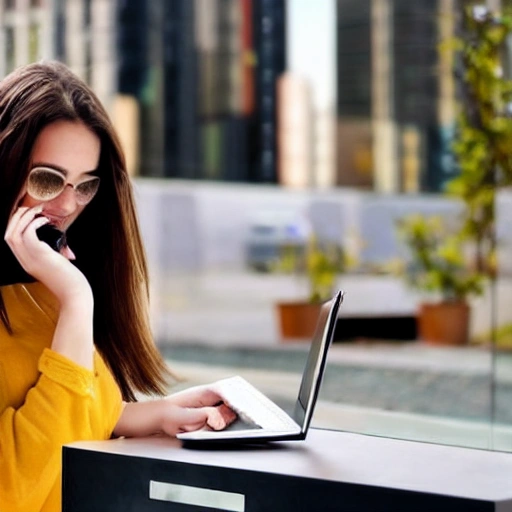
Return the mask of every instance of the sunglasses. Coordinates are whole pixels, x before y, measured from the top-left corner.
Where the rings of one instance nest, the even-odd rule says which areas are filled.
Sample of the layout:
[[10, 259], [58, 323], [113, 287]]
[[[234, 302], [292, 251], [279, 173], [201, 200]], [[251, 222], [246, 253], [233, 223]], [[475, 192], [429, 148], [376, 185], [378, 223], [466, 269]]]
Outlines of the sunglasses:
[[99, 188], [100, 180], [99, 176], [94, 176], [75, 185], [67, 182], [61, 173], [53, 169], [46, 167], [35, 167], [29, 172], [27, 183], [27, 193], [34, 199], [40, 201], [50, 201], [56, 198], [65, 190], [66, 186], [72, 187], [75, 193], [77, 203], [82, 206], [88, 204], [95, 196]]

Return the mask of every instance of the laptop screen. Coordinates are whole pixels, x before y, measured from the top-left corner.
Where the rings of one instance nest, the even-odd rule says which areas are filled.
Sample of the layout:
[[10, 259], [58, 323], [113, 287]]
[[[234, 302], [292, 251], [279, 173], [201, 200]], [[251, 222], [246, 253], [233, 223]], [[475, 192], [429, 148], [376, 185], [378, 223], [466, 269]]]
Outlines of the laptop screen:
[[302, 426], [303, 432], [308, 430], [314, 407], [319, 391], [323, 375], [319, 377], [324, 371], [328, 349], [333, 337], [338, 311], [343, 298], [343, 292], [339, 291], [331, 300], [322, 305], [306, 364], [293, 414], [293, 418], [297, 424]]

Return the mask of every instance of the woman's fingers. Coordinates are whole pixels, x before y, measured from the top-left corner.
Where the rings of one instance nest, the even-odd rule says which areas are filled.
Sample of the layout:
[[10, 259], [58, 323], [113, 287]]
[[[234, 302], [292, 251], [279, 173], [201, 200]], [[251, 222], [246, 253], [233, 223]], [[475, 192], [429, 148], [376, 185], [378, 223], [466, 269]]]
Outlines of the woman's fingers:
[[196, 386], [171, 395], [165, 399], [174, 405], [185, 408], [188, 415], [187, 420], [182, 422], [181, 431], [192, 431], [207, 427], [213, 430], [222, 430], [236, 419], [237, 415], [227, 404], [223, 403], [222, 397], [213, 388], [206, 386]]
[[[222, 430], [234, 421], [237, 417], [236, 413], [225, 404], [222, 404], [214, 407], [205, 407], [194, 409], [187, 409], [190, 411], [195, 411], [207, 414], [205, 419], [199, 428], [206, 426], [213, 430]], [[198, 421], [194, 429], [187, 428], [187, 431], [197, 429]]]
[[10, 219], [6, 230], [5, 239], [23, 269], [37, 280], [42, 282], [56, 297], [62, 305], [74, 301], [79, 297], [88, 303], [92, 300], [92, 290], [84, 274], [67, 260], [73, 259], [74, 255], [71, 250], [64, 251], [60, 254], [38, 238], [36, 230], [50, 220], [42, 215], [42, 204], [30, 209], [22, 207], [18, 208]]
[[208, 421], [208, 414], [205, 408], [184, 408], [184, 412], [179, 425], [176, 432], [189, 432], [193, 431], [198, 430], [206, 426]]
[[208, 413], [208, 417], [207, 424], [211, 429], [216, 430], [221, 430], [225, 428], [233, 422], [237, 418], [237, 414], [230, 408], [226, 404], [222, 404], [215, 407], [207, 407]]
[[222, 402], [222, 397], [215, 391], [211, 388], [206, 386], [197, 386], [195, 387], [189, 388], [171, 395], [167, 399], [173, 404], [185, 407], [198, 407], [213, 406]]
[[29, 209], [28, 207], [21, 207], [17, 209], [9, 220], [5, 234], [5, 238], [6, 240], [12, 236], [12, 234], [20, 219]]
[[40, 250], [45, 250], [39, 240], [36, 231], [42, 226], [48, 223], [49, 219], [40, 215], [42, 206], [38, 206], [30, 209], [24, 208], [19, 208], [10, 220], [5, 235], [5, 241], [11, 249], [18, 260], [28, 273], [30, 272], [27, 266], [31, 266], [38, 261]]
[[28, 226], [27, 227], [23, 233], [23, 235], [25, 235], [29, 237], [34, 237], [39, 240], [36, 233], [37, 229], [50, 222], [48, 218], [43, 216], [42, 217], [38, 217], [33, 220], [30, 224], [30, 230], [31, 231], [27, 230]]
[[[38, 223], [37, 228], [49, 221], [45, 217], [35, 217], [42, 213], [42, 205], [39, 205], [33, 208], [20, 207], [14, 214], [10, 220], [5, 235], [6, 241], [14, 244], [20, 241], [30, 224], [35, 221]], [[38, 220], [40, 219], [45, 219], [47, 220]]]
[[75, 254], [74, 253], [69, 247], [70, 246], [66, 245], [60, 250], [60, 254], [62, 255], [69, 260], [75, 260], [76, 258]]
[[178, 421], [179, 424], [177, 432], [191, 432], [206, 427], [215, 430], [221, 430], [225, 428], [234, 421], [237, 417], [236, 413], [224, 404], [216, 406], [189, 408], [183, 408]]

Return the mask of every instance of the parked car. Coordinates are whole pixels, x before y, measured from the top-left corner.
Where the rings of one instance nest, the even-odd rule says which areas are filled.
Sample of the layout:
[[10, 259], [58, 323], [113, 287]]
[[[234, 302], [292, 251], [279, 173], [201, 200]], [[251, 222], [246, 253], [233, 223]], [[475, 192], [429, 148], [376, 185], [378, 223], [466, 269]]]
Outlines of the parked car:
[[258, 214], [250, 223], [245, 245], [246, 263], [249, 268], [261, 272], [268, 272], [272, 270], [272, 265], [279, 258], [283, 247], [294, 248], [298, 251], [303, 251], [307, 242], [309, 231], [309, 225], [294, 211], [265, 211]]

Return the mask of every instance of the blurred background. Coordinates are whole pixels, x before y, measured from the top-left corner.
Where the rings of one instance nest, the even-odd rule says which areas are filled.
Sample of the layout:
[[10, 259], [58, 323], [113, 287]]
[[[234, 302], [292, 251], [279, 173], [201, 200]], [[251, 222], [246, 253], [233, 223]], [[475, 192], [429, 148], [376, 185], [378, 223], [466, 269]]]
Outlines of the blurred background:
[[[419, 310], [432, 289], [411, 286], [406, 275], [409, 255], [396, 227], [408, 215], [437, 216], [450, 223], [466, 210], [461, 198], [449, 194], [449, 184], [462, 173], [453, 148], [461, 92], [454, 53], [440, 50], [440, 43], [458, 35], [464, 7], [475, 2], [447, 0], [0, 0], [0, 78], [24, 63], [58, 58], [89, 83], [109, 112], [121, 138], [133, 182], [151, 273], [152, 322], [159, 349], [187, 385], [239, 373], [268, 393], [286, 399], [295, 397], [312, 333], [284, 335], [277, 308], [279, 302], [307, 301], [314, 273], [311, 257], [327, 268], [330, 261], [321, 259], [333, 245], [340, 255], [330, 292], [342, 287], [345, 293], [314, 425], [376, 435], [512, 451], [512, 281], [512, 234], [508, 226], [512, 215], [512, 196], [506, 186], [493, 195], [496, 248], [493, 269], [480, 292], [463, 296], [470, 312], [466, 338], [456, 342], [456, 331], [445, 344], [420, 329]], [[499, 59], [507, 73], [510, 55], [508, 38]], [[507, 6], [505, 1], [480, 2], [494, 13]], [[293, 255], [292, 265], [282, 265], [290, 247]], [[311, 254], [311, 240], [321, 243]]]

